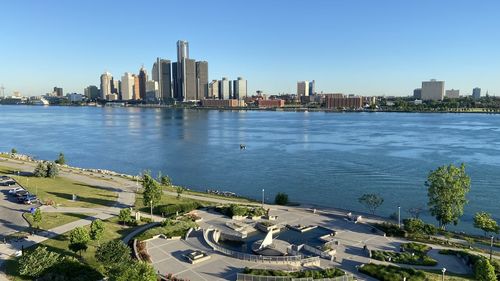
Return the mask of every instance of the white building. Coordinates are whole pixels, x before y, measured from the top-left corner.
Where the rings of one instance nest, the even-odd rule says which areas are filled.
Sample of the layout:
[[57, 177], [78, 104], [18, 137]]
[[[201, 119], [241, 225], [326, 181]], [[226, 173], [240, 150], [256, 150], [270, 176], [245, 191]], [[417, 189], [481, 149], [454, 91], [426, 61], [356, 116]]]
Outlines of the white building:
[[217, 80], [212, 80], [209, 84], [209, 92], [208, 94], [210, 99], [219, 99], [219, 81]]
[[243, 79], [242, 77], [238, 77], [236, 81], [235, 79], [233, 82], [234, 88], [233, 98], [236, 99], [241, 99], [247, 96], [247, 80]]
[[309, 96], [309, 81], [301, 81], [297, 82], [297, 95], [300, 96]]
[[72, 93], [66, 95], [69, 101], [72, 102], [79, 102], [83, 101], [84, 97], [82, 94]]
[[453, 89], [449, 90], [446, 90], [445, 95], [448, 98], [459, 98], [460, 94], [460, 91], [458, 90]]
[[219, 82], [220, 99], [230, 99], [230, 92], [231, 94], [230, 87], [230, 82], [227, 77], [223, 77]]
[[101, 82], [101, 99], [107, 99], [107, 96], [111, 94], [112, 94], [112, 88], [111, 81], [113, 77], [112, 77], [111, 73], [107, 72], [103, 73], [100, 78]]
[[443, 100], [445, 92], [444, 87], [445, 89], [445, 82], [443, 81], [437, 81], [434, 79], [431, 80], [422, 82], [421, 99], [424, 100], [439, 100], [439, 101]]
[[159, 91], [158, 82], [153, 80], [148, 80], [146, 83], [146, 100], [149, 101], [159, 101], [161, 98]]
[[132, 74], [128, 72], [126, 72], [122, 77], [121, 84], [121, 88], [122, 100], [131, 100], [133, 99], [134, 89], [134, 80], [135, 80]]

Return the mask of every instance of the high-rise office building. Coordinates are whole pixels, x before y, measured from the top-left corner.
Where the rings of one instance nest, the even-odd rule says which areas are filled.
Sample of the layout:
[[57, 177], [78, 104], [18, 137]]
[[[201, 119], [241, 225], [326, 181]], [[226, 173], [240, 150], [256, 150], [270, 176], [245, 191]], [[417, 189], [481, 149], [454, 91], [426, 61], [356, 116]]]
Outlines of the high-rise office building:
[[146, 69], [143, 67], [141, 67], [138, 77], [139, 77], [139, 93], [140, 99], [143, 99], [143, 101], [146, 97], [146, 82], [148, 81], [148, 77]]
[[219, 99], [219, 81], [217, 80], [213, 80], [209, 83], [208, 90], [208, 97], [212, 99]]
[[121, 82], [121, 99], [124, 100], [132, 100], [134, 97], [134, 76], [130, 73], [126, 72], [122, 77]]
[[297, 82], [297, 95], [300, 97], [305, 96], [309, 96], [309, 82], [307, 81], [301, 81]]
[[112, 77], [111, 73], [107, 72], [103, 73], [100, 78], [101, 81], [100, 86], [101, 94], [100, 98], [104, 100], [105, 100], [107, 96], [112, 94], [112, 87], [111, 82], [113, 77]]
[[153, 80], [148, 80], [146, 83], [146, 96], [145, 100], [151, 102], [158, 102], [160, 99], [159, 89], [158, 82]]
[[477, 87], [473, 89], [472, 97], [475, 99], [480, 99], [481, 93], [481, 88], [480, 88]]
[[219, 81], [219, 98], [222, 99], [231, 99], [230, 82], [226, 77], [223, 77], [222, 80]]
[[309, 82], [309, 96], [315, 95], [316, 91], [315, 93], [315, 80], [311, 80], [313, 81]]
[[208, 97], [208, 62], [204, 61], [200, 61], [196, 62], [196, 80], [197, 96], [197, 100], [199, 100], [204, 99]]
[[172, 77], [171, 65], [171, 61], [165, 59], [157, 58], [157, 61], [154, 63], [152, 71], [152, 79], [158, 82], [159, 93], [161, 101], [166, 101], [172, 98], [172, 87], [171, 83]]
[[[186, 77], [187, 65], [186, 59], [187, 61], [189, 58], [189, 45], [187, 41], [179, 40], [177, 43], [177, 63], [175, 63], [174, 74], [175, 79], [174, 80], [174, 95], [176, 99], [180, 101], [184, 101], [188, 99], [187, 94], [187, 81]], [[194, 65], [194, 61], [192, 64]], [[193, 90], [196, 91], [196, 89]]]
[[56, 96], [61, 97], [63, 96], [63, 88], [58, 87], [54, 87], [53, 90], [53, 92]]
[[422, 100], [443, 100], [445, 91], [444, 89], [445, 87], [445, 82], [443, 81], [437, 81], [434, 79], [431, 80], [422, 82]]
[[99, 89], [98, 87], [94, 85], [90, 85], [84, 89], [84, 93], [86, 97], [90, 100], [96, 100], [99, 96]]
[[247, 80], [243, 79], [242, 77], [238, 77], [236, 81], [235, 79], [233, 82], [234, 91], [233, 94], [233, 98], [236, 99], [241, 99], [247, 96]]
[[184, 59], [185, 69], [185, 73], [184, 84], [185, 92], [184, 101], [192, 101], [197, 100], [197, 89], [196, 68], [196, 63], [194, 59]]
[[445, 97], [450, 98], [459, 98], [460, 94], [460, 91], [458, 90], [452, 89], [450, 90], [446, 90], [445, 95]]
[[422, 99], [422, 89], [420, 88], [416, 88], [418, 89], [414, 89], [413, 93], [413, 97], [414, 99], [418, 99], [418, 100]]
[[134, 100], [139, 100], [141, 99], [140, 94], [140, 90], [139, 77], [137, 75], [133, 74], [134, 80], [133, 97]]

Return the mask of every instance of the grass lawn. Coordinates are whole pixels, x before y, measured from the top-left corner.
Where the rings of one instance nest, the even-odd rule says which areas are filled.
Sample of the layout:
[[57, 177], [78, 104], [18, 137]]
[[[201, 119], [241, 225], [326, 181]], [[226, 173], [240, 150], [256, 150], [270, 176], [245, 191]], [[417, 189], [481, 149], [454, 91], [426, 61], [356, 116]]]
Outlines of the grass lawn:
[[[231, 197], [208, 193], [200, 191], [190, 190], [184, 190], [182, 194], [187, 194], [201, 196], [209, 198], [214, 198], [224, 200], [239, 202], [244, 203], [255, 203], [259, 201], [241, 197]], [[175, 185], [170, 187], [167, 187], [166, 190], [172, 192], [177, 192]]]
[[[117, 218], [113, 218], [104, 221], [105, 229], [102, 240], [100, 242], [101, 244], [111, 240], [124, 238], [129, 233], [135, 229], [132, 227], [125, 227], [119, 224]], [[69, 256], [79, 257], [78, 255], [68, 249], [69, 241], [67, 237], [68, 233], [66, 233], [45, 241], [40, 244], [48, 248], [48, 250]], [[90, 241], [87, 251], [83, 252], [82, 255], [81, 260], [96, 269], [102, 272], [103, 269], [101, 265], [95, 258], [95, 254], [98, 243], [94, 241]], [[30, 280], [28, 279], [24, 279], [17, 274], [17, 270], [18, 264], [16, 259], [10, 259], [5, 264], [5, 271], [12, 280]], [[88, 230], [91, 226], [87, 226]]]
[[[88, 214], [66, 213], [60, 213], [42, 212], [42, 221], [40, 224], [39, 228], [44, 230], [48, 230], [53, 228], [59, 226], [79, 220], [90, 216], [93, 214]], [[25, 217], [28, 222], [32, 227], [36, 227], [33, 222], [32, 218], [32, 214], [26, 213]]]
[[[438, 281], [442, 280], [442, 273], [435, 271], [427, 271], [417, 270], [409, 268], [404, 268], [388, 265], [366, 264], [359, 269], [360, 272], [366, 274], [375, 278], [382, 281], [400, 281], [405, 277], [407, 281]], [[465, 276], [454, 274], [447, 272], [445, 280], [449, 281], [453, 281], [476, 280], [471, 276]]]
[[[179, 198], [175, 196], [163, 194], [161, 201], [157, 204], [157, 206], [166, 205], [176, 205], [180, 204], [197, 202], [204, 206], [208, 206], [215, 205], [215, 203], [188, 198], [183, 197]], [[146, 213], [150, 213], [150, 206], [146, 206], [144, 205], [142, 193], [137, 193], [136, 196], [135, 207], [139, 210]], [[155, 210], [152, 211], [156, 214]], [[160, 215], [162, 214], [158, 214], [156, 215]]]
[[[30, 192], [36, 194], [42, 201], [46, 202], [52, 199], [58, 206], [67, 207], [81, 207], [92, 208], [104, 206], [110, 206], [116, 203], [117, 193], [113, 190], [105, 187], [89, 185], [84, 183], [61, 177], [51, 178], [41, 178], [29, 176], [14, 176], [16, 171], [6, 167], [0, 166], [0, 174], [9, 174]], [[78, 199], [74, 203], [71, 199], [73, 194], [77, 195]]]

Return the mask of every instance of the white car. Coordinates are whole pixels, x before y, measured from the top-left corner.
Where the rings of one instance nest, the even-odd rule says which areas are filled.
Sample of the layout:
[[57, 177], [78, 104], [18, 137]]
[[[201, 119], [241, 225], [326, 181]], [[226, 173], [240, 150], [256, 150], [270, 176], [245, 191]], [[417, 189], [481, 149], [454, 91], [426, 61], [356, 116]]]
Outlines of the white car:
[[24, 190], [22, 187], [17, 187], [13, 188], [9, 190], [9, 194], [15, 194], [16, 192]]

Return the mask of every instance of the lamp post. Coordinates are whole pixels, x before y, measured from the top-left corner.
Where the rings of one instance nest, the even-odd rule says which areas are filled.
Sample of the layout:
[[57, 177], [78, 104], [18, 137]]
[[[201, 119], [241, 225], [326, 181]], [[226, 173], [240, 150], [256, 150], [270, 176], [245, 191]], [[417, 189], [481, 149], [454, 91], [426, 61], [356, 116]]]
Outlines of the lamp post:
[[493, 245], [494, 237], [493, 235], [489, 238], [491, 238], [490, 245], [490, 258], [489, 256], [490, 261], [492, 261]]
[[401, 228], [401, 206], [398, 205], [398, 227]]
[[262, 208], [264, 208], [264, 191], [266, 190], [262, 189]]
[[153, 202], [154, 201], [150, 200], [150, 206], [151, 220], [153, 220], [153, 204], [152, 206]]
[[446, 268], [442, 268], [442, 281], [444, 281], [445, 277]]

